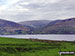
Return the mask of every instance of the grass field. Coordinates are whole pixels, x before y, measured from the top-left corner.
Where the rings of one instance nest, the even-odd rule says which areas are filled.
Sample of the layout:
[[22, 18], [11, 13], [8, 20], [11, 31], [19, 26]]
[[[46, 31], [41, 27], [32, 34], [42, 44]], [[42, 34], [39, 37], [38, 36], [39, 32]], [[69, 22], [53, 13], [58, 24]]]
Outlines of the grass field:
[[[46, 43], [47, 42], [35, 41], [23, 39], [18, 39], [8, 38], [0, 37], [0, 56], [61, 56], [57, 53], [60, 51], [75, 51], [75, 42], [63, 42], [53, 41]], [[75, 55], [61, 55], [64, 56], [75, 56]]]

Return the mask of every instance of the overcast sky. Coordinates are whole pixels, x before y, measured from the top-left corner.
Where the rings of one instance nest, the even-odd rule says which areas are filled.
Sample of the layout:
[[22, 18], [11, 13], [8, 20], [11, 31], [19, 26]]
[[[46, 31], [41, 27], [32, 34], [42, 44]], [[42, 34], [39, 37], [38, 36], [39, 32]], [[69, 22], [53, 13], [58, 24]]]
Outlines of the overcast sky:
[[51, 20], [64, 19], [68, 18], [75, 17], [75, 0], [0, 0], [0, 18], [3, 19], [9, 20], [17, 22], [21, 21], [36, 20]]

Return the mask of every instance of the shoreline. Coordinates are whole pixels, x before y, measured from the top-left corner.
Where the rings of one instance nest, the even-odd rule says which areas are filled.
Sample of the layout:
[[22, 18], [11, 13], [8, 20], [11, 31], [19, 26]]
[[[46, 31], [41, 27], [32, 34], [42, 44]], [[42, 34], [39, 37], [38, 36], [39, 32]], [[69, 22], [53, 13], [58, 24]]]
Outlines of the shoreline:
[[59, 40], [46, 40], [42, 39], [44, 40], [40, 39], [35, 39], [29, 38], [31, 39], [27, 39], [25, 40], [30, 40], [34, 42], [36, 41], [49, 43], [52, 42], [75, 42], [73, 41], [67, 41], [61, 40], [63, 41]]
[[[46, 43], [55, 42], [75, 42], [75, 41], [71, 41], [61, 40], [48, 40], [35, 38], [31, 38], [27, 39], [23, 39], [24, 40], [29, 40], [34, 42], [38, 41], [39, 42], [48, 42]], [[21, 39], [23, 38], [9, 38], [11, 39]], [[1, 38], [8, 38], [10, 37], [0, 37]]]

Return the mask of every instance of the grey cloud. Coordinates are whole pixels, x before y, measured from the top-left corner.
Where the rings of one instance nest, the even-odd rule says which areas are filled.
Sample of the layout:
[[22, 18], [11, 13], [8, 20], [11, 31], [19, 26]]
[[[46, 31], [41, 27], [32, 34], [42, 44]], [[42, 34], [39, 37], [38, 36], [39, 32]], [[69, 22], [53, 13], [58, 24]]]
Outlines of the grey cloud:
[[[50, 0], [43, 0], [40, 2], [37, 0], [33, 1], [35, 0], [20, 0], [20, 1], [12, 5], [14, 9], [15, 4], [16, 5], [17, 5], [23, 8], [24, 10], [24, 8], [28, 8], [30, 10], [26, 12], [24, 11], [21, 12], [13, 11], [10, 13], [10, 11], [3, 11], [5, 12], [0, 14], [1, 18], [6, 18], [10, 20], [17, 21], [32, 20], [41, 20], [39, 19], [44, 20], [44, 19], [51, 20], [55, 19], [53, 20], [66, 18], [73, 17], [75, 16], [74, 10], [75, 12], [75, 1], [73, 0], [62, 0], [59, 2], [53, 3], [49, 3]], [[28, 2], [31, 4], [26, 5], [22, 5], [20, 4], [24, 2]], [[20, 20], [18, 20], [18, 19], [19, 19]]]

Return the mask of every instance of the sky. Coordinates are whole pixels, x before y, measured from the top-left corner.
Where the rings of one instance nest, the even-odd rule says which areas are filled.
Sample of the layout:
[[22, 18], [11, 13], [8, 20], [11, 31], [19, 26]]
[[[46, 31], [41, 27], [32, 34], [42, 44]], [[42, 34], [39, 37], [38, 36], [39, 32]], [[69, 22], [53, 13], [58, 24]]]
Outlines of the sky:
[[18, 22], [23, 21], [38, 20], [52, 20], [65, 19], [73, 17], [75, 17], [75, 0], [0, 0], [0, 19], [2, 19]]

